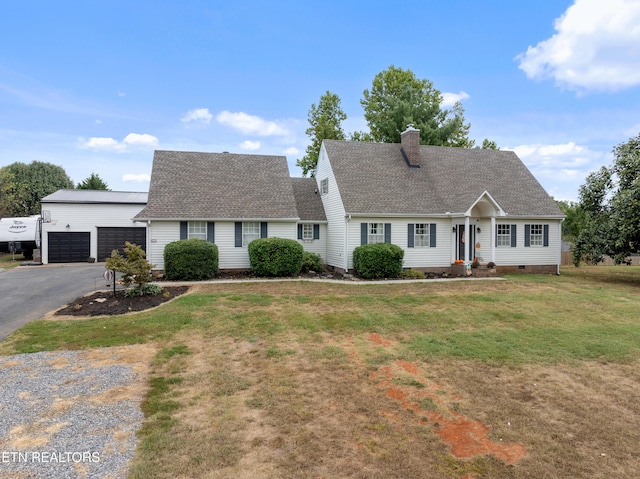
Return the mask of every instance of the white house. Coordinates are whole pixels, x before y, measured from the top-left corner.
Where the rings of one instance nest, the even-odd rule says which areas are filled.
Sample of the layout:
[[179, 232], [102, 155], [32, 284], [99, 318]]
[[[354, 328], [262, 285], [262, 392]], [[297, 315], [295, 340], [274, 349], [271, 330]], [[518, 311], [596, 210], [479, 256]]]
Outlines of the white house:
[[135, 216], [136, 221], [144, 221], [147, 226], [147, 258], [161, 270], [164, 266], [164, 249], [167, 244], [180, 239], [199, 238], [214, 242], [219, 249], [219, 268], [224, 269], [246, 269], [250, 267], [247, 245], [254, 239], [265, 237], [281, 237], [300, 241], [306, 250], [319, 253], [325, 261], [327, 224], [319, 195], [315, 192], [315, 180], [290, 177], [285, 156], [277, 156], [165, 151], [155, 151], [148, 205]]
[[432, 271], [447, 271], [456, 260], [470, 262], [475, 258], [496, 263], [500, 271], [515, 270], [525, 272], [557, 272], [560, 264], [562, 212], [514, 152], [419, 145], [419, 130], [410, 128], [402, 134], [401, 144], [389, 144], [327, 140], [323, 141], [316, 172], [316, 180], [328, 222], [326, 263], [337, 269], [347, 271], [353, 268], [353, 250], [359, 245], [378, 242], [390, 242], [405, 249], [404, 267]]
[[514, 271], [558, 273], [560, 264], [562, 212], [514, 152], [420, 145], [420, 132], [409, 127], [398, 144], [324, 140], [314, 178], [291, 178], [284, 156], [168, 151], [155, 151], [149, 193], [130, 193], [63, 190], [43, 199], [43, 215], [51, 221], [43, 226], [43, 261], [83, 261], [90, 255], [102, 261], [114, 247], [120, 248], [125, 239], [144, 246], [149, 260], [159, 269], [164, 269], [164, 247], [172, 241], [189, 238], [202, 238], [218, 245], [220, 269], [249, 269], [248, 243], [259, 237], [281, 237], [299, 241], [306, 251], [318, 253], [326, 265], [340, 271], [352, 271], [354, 249], [363, 244], [388, 241], [404, 249], [404, 267], [431, 272], [448, 272], [456, 261], [468, 263], [475, 259], [496, 264], [500, 272]]
[[146, 225], [132, 221], [134, 216], [142, 210], [147, 202], [148, 194], [143, 192], [121, 192], [98, 190], [60, 190], [41, 199], [42, 219], [43, 217], [41, 254], [43, 263], [86, 262], [91, 257], [100, 262], [110, 256], [113, 249], [122, 249], [125, 241], [129, 241], [144, 246], [146, 245]]

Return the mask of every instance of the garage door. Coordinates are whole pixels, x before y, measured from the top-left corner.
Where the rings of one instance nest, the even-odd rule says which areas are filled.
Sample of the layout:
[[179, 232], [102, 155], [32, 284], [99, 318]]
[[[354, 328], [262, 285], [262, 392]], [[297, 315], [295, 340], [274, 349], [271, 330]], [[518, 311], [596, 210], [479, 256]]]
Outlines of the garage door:
[[90, 232], [48, 232], [48, 261], [52, 263], [77, 262], [87, 262], [90, 255]]
[[97, 227], [97, 261], [101, 262], [110, 257], [113, 250], [118, 249], [122, 254], [126, 240], [135, 244], [146, 250], [146, 227]]

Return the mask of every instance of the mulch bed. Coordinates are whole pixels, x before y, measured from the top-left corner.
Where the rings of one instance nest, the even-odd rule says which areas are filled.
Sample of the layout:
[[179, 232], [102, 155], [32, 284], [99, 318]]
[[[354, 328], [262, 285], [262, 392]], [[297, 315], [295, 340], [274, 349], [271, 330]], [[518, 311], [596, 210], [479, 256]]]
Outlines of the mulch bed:
[[117, 290], [115, 297], [112, 291], [100, 291], [78, 298], [65, 307], [55, 312], [55, 316], [93, 316], [116, 315], [146, 310], [158, 306], [179, 296], [185, 293], [190, 288], [187, 286], [168, 286], [163, 288], [163, 292], [156, 295], [151, 295], [128, 297], [124, 297], [124, 290]]

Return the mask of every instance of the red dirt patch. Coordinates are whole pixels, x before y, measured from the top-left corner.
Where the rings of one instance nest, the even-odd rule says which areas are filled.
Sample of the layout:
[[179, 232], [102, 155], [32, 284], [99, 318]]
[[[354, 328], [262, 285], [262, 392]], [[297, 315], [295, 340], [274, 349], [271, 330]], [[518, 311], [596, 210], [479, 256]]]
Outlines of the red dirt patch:
[[[370, 374], [370, 379], [376, 382], [379, 387], [384, 390], [387, 396], [399, 402], [404, 409], [413, 411], [419, 416], [418, 423], [425, 426], [430, 425], [443, 442], [448, 445], [453, 456], [460, 459], [467, 459], [477, 456], [490, 454], [509, 464], [514, 464], [526, 456], [526, 450], [523, 444], [495, 442], [488, 438], [489, 427], [478, 421], [473, 420], [454, 410], [447, 404], [461, 400], [455, 394], [447, 391], [440, 385], [426, 378], [416, 363], [399, 360], [390, 365], [382, 366]], [[393, 345], [393, 341], [386, 339], [374, 332], [366, 337], [372, 344], [385, 347]], [[401, 379], [409, 373], [410, 381]], [[471, 479], [474, 475], [465, 477]]]

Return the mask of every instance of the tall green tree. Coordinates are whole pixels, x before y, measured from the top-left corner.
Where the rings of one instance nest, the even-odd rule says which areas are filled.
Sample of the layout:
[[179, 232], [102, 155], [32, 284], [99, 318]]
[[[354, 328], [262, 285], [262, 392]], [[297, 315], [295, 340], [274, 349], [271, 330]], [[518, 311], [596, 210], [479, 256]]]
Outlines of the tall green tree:
[[29, 164], [18, 162], [0, 168], [0, 190], [3, 194], [0, 198], [0, 211], [6, 212], [8, 216], [26, 216], [40, 213], [40, 199], [60, 189], [74, 189], [74, 184], [62, 167], [49, 163], [34, 161]]
[[574, 248], [574, 264], [578, 265], [583, 258], [599, 263], [605, 255], [611, 256], [617, 263], [624, 263], [631, 253], [640, 253], [640, 135], [618, 145], [613, 149], [614, 161], [611, 167], [604, 167], [588, 176], [585, 183], [580, 189], [579, 205], [585, 216], [584, 226], [577, 239]]
[[102, 180], [96, 173], [90, 173], [92, 174], [77, 185], [76, 189], [95, 190], [109, 190], [107, 183]]
[[301, 159], [297, 160], [297, 166], [301, 167], [303, 176], [309, 175], [314, 178], [321, 146], [323, 139], [345, 140], [345, 135], [340, 123], [347, 118], [341, 107], [341, 101], [338, 95], [327, 91], [320, 99], [317, 105], [313, 103], [308, 113], [308, 121], [310, 126], [307, 128], [306, 133], [311, 139], [311, 144], [307, 146], [305, 156]]
[[365, 89], [361, 102], [372, 140], [378, 142], [399, 143], [401, 134], [409, 124], [413, 124], [420, 132], [421, 144], [448, 146], [473, 147], [474, 142], [468, 138], [469, 124], [465, 123], [464, 110], [459, 101], [450, 109], [442, 109], [442, 93], [434, 87], [432, 82], [426, 79], [420, 79], [410, 70], [405, 70], [392, 65], [374, 77], [371, 89]]
[[555, 201], [566, 217], [562, 223], [562, 238], [566, 241], [574, 242], [582, 230], [585, 226], [585, 213], [578, 202], [557, 200]]

